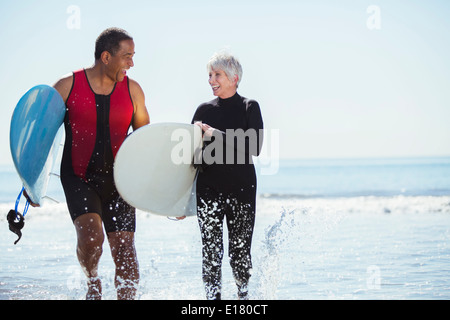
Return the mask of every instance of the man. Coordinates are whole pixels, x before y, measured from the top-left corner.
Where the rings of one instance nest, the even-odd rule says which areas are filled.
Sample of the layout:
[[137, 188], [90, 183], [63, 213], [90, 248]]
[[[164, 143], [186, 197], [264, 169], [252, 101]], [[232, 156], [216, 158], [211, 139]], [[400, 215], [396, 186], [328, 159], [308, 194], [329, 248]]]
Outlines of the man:
[[123, 29], [111, 28], [101, 33], [96, 42], [95, 51], [95, 63], [92, 67], [77, 71], [59, 80], [54, 87], [61, 95], [66, 104], [67, 110], [65, 120], [66, 139], [61, 167], [61, 179], [66, 197], [68, 208], [75, 226], [77, 235], [77, 257], [88, 279], [87, 299], [102, 299], [102, 288], [98, 273], [98, 265], [102, 252], [104, 236], [102, 223], [104, 225], [116, 269], [115, 280], [118, 299], [134, 299], [139, 281], [139, 271], [134, 242], [135, 222], [135, 209], [126, 203], [119, 195], [114, 184], [113, 173], [114, 158], [120, 146], [126, 137], [130, 126], [136, 129], [149, 123], [149, 117], [145, 104], [144, 94], [139, 84], [126, 76], [127, 70], [134, 66], [133, 60], [135, 45], [132, 37]]

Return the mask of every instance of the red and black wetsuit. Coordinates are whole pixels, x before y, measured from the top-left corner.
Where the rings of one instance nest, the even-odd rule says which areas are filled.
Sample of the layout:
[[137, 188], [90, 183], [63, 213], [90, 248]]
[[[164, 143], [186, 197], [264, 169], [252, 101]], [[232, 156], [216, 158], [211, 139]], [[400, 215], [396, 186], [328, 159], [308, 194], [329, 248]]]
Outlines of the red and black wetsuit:
[[85, 70], [80, 70], [73, 73], [73, 84], [66, 103], [65, 129], [66, 138], [61, 168], [61, 179], [70, 213], [73, 220], [85, 213], [97, 213], [101, 215], [107, 232], [120, 231], [135, 231], [135, 209], [121, 199], [114, 184], [113, 173], [114, 158], [127, 135], [132, 122], [134, 109], [129, 89], [129, 84], [127, 76], [122, 82], [117, 82], [110, 95], [100, 95], [95, 93], [90, 86]]

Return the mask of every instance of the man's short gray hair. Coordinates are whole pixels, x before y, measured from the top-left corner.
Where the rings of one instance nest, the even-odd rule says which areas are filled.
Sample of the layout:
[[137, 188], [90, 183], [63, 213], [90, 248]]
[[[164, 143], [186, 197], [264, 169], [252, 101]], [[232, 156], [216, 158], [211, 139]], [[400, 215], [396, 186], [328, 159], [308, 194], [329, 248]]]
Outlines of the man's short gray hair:
[[207, 67], [208, 72], [212, 72], [214, 70], [223, 70], [226, 74], [229, 80], [233, 81], [235, 76], [239, 77], [238, 78], [236, 85], [237, 88], [242, 78], [243, 70], [242, 72], [242, 67], [240, 63], [237, 58], [232, 55], [228, 53], [223, 52], [219, 52], [214, 54], [208, 62]]

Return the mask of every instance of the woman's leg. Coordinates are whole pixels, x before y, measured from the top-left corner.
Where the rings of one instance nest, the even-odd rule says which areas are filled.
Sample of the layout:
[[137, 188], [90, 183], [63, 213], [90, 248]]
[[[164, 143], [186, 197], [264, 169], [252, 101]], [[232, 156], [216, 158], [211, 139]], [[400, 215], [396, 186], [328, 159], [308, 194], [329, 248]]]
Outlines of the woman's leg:
[[251, 254], [251, 249], [252, 239], [255, 221], [255, 207], [253, 199], [247, 199], [246, 202], [234, 198], [228, 203], [226, 215], [229, 238], [229, 256], [234, 278], [238, 289], [238, 297], [241, 299], [248, 299], [248, 284], [251, 274], [252, 265]]
[[208, 300], [221, 299], [221, 270], [223, 254], [223, 222], [224, 214], [220, 207], [220, 202], [217, 196], [212, 194], [210, 190], [203, 190], [200, 192], [197, 188], [197, 205], [198, 209], [197, 214], [202, 240], [202, 276], [206, 292], [206, 297]]

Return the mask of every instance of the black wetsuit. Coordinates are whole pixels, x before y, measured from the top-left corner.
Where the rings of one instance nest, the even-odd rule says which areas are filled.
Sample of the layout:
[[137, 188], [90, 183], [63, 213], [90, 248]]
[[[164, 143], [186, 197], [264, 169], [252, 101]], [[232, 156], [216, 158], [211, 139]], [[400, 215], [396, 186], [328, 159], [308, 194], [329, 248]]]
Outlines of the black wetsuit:
[[[226, 99], [219, 98], [203, 104], [198, 107], [193, 118], [192, 123], [199, 121], [221, 131], [216, 131], [211, 141], [205, 143], [203, 151], [203, 162], [198, 174], [196, 187], [199, 225], [202, 237], [203, 271], [203, 278], [208, 299], [221, 299], [221, 265], [223, 254], [223, 221], [226, 216], [229, 239], [229, 255], [234, 277], [238, 286], [240, 294], [245, 296], [252, 265], [251, 258], [251, 244], [255, 219], [255, 206], [257, 181], [252, 156], [259, 155], [262, 139], [263, 122], [258, 102], [240, 96], [236, 93], [233, 97]], [[222, 150], [212, 150], [213, 142], [216, 147], [223, 146]], [[207, 159], [207, 155], [212, 156], [213, 161]], [[230, 139], [232, 133], [236, 136]]]

